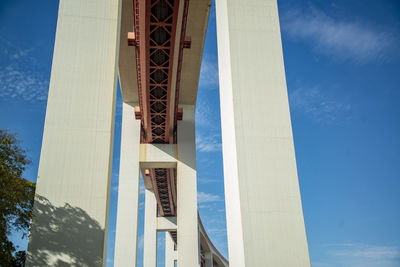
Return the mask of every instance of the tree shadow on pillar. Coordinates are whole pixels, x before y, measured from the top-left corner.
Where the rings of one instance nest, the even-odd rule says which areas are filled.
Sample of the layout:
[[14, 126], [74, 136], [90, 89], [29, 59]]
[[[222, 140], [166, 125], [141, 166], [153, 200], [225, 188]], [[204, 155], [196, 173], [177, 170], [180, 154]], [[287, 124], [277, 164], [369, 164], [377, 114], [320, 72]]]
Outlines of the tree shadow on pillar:
[[101, 266], [103, 258], [104, 229], [101, 228], [99, 223], [88, 215], [85, 211], [80, 208], [66, 204], [61, 207], [53, 206], [49, 200], [44, 197], [36, 195], [34, 209], [34, 217], [31, 225], [26, 266]]

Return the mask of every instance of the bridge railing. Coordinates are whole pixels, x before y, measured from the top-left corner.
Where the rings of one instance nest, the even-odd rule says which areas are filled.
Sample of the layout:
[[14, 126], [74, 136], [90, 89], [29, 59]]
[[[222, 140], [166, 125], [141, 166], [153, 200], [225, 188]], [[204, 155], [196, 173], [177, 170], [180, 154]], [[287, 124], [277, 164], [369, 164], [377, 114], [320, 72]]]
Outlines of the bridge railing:
[[208, 235], [205, 229], [201, 220], [200, 215], [198, 215], [198, 221], [200, 237], [200, 250], [201, 260], [202, 262], [201, 267], [226, 267], [230, 266], [228, 261], [219, 251], [214, 245]]

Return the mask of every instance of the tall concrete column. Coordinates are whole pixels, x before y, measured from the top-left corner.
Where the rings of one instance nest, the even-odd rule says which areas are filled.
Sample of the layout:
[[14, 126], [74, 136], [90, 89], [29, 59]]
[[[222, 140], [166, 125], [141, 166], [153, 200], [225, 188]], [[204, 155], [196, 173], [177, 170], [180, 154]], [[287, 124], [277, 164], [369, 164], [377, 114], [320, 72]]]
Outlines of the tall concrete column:
[[118, 203], [116, 229], [114, 265], [114, 267], [136, 266], [137, 256], [138, 202], [139, 204], [139, 157], [140, 135], [140, 120], [136, 120], [134, 114], [134, 107], [139, 103], [123, 103], [120, 162], [118, 196]]
[[307, 241], [303, 217], [295, 157], [283, 59], [277, 4], [277, 0], [216, 0], [216, 9], [217, 27], [222, 131], [228, 242], [230, 267], [254, 266], [310, 266]]
[[109, 207], [110, 179], [111, 175], [117, 74], [117, 63], [119, 44], [120, 0], [60, 0], [55, 44], [41, 154], [38, 175], [34, 208], [34, 218], [31, 225], [26, 266], [100, 266], [105, 265]]
[[176, 254], [178, 252], [174, 250], [174, 243], [172, 239], [172, 238], [168, 232], [166, 232], [165, 235], [165, 267], [175, 267]]
[[145, 214], [144, 237], [144, 248], [143, 267], [156, 267], [157, 263], [157, 204], [154, 193], [152, 190], [146, 188], [145, 193]]
[[200, 265], [199, 252], [198, 224], [197, 203], [197, 188], [196, 165], [195, 129], [195, 106], [191, 105], [182, 105], [183, 111], [183, 120], [178, 122], [178, 151], [177, 174], [177, 221], [178, 259], [178, 266], [191, 266], [195, 267]]

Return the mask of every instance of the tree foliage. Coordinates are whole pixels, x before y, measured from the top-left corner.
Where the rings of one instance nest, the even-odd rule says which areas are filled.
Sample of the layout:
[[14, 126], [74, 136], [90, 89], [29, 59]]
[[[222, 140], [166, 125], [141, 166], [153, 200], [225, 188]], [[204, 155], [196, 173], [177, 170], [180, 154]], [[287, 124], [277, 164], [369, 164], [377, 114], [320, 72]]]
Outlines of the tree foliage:
[[7, 130], [0, 130], [0, 266], [23, 266], [25, 257], [25, 251], [19, 251], [9, 239], [10, 234], [14, 231], [22, 231], [26, 235], [32, 215], [35, 188], [35, 184], [22, 178], [23, 171], [30, 162], [27, 157], [26, 152], [21, 147], [21, 142], [11, 133]]

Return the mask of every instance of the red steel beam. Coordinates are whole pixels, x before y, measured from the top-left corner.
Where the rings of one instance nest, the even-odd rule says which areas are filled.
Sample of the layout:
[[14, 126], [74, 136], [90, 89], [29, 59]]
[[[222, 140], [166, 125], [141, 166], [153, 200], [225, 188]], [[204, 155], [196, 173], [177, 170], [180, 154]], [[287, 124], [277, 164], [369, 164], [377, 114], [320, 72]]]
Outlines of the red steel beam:
[[[182, 109], [178, 109], [180, 78], [184, 48], [190, 48], [190, 37], [185, 35], [189, 0], [134, 0], [134, 9], [135, 33], [128, 33], [128, 43], [136, 47], [136, 60], [138, 85], [139, 107], [135, 108], [135, 117], [141, 120], [141, 143], [177, 143], [176, 133], [177, 121], [182, 119]], [[149, 170], [150, 177], [157, 202], [159, 216], [176, 216], [176, 169], [155, 168]], [[183, 9], [182, 26], [179, 40], [175, 41], [179, 8], [180, 3], [184, 4]], [[170, 114], [172, 82], [172, 75], [176, 75], [176, 88], [173, 114]], [[174, 53], [176, 42], [179, 42], [178, 61], [174, 62]], [[170, 136], [169, 124], [173, 122], [174, 136]], [[173, 64], [177, 64], [177, 72], [173, 73]], [[176, 243], [176, 232], [174, 240]]]
[[171, 89], [175, 43], [175, 39], [179, 6], [180, 0], [134, 0], [135, 28], [135, 36], [137, 63], [139, 100], [142, 122], [143, 132], [142, 143], [170, 143], [169, 128], [169, 122], [175, 114], [169, 114], [169, 107], [171, 104]]

